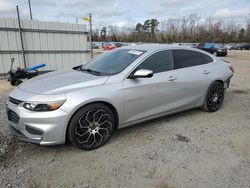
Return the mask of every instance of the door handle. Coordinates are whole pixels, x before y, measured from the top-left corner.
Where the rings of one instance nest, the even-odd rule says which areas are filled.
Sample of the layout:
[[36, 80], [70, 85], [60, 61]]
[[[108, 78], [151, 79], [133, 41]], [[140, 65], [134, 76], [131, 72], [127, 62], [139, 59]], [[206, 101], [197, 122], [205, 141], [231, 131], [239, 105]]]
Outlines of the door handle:
[[209, 74], [211, 72], [207, 70], [205, 70], [204, 69], [203, 74]]
[[168, 82], [169, 81], [173, 81], [177, 79], [177, 77], [175, 76], [169, 76]]

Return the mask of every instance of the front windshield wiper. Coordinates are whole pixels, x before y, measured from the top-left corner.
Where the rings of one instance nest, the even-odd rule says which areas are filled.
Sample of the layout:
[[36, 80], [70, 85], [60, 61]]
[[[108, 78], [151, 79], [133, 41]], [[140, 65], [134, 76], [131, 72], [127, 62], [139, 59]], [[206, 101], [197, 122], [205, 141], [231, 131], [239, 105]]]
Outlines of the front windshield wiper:
[[83, 71], [96, 75], [101, 75], [102, 73], [101, 72], [90, 69], [84, 69], [82, 68], [79, 70]]

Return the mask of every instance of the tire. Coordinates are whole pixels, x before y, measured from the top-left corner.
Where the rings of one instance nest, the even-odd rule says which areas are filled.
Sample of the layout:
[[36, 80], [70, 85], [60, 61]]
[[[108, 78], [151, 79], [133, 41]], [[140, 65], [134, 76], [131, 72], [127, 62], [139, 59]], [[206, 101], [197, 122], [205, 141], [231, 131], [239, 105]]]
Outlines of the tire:
[[216, 51], [214, 52], [213, 53], [214, 56], [218, 56], [218, 54]]
[[17, 80], [11, 80], [10, 83], [12, 86], [16, 86], [16, 84]]
[[223, 84], [222, 84], [219, 82], [213, 82], [208, 89], [204, 102], [203, 107], [204, 110], [208, 112], [214, 112], [220, 109], [223, 103], [224, 99], [224, 89]]
[[15, 82], [15, 86], [16, 86], [20, 85], [23, 81], [22, 80], [18, 80]]
[[80, 149], [85, 150], [91, 150], [96, 149], [100, 147], [106, 143], [111, 137], [114, 130], [115, 124], [115, 120], [113, 112], [106, 106], [102, 104], [98, 103], [94, 103], [85, 106], [80, 109], [74, 114], [69, 123], [67, 134], [70, 142], [75, 146], [76, 146]]

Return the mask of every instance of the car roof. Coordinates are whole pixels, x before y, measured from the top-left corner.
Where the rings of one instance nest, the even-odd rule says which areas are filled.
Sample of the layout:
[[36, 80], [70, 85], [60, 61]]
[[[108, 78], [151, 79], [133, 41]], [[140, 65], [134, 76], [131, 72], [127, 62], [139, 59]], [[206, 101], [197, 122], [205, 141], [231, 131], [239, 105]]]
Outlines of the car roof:
[[141, 45], [133, 45], [121, 47], [120, 49], [124, 49], [139, 50], [150, 52], [151, 50], [152, 52], [155, 51], [166, 49], [166, 50], [177, 49], [192, 49], [197, 50], [191, 47], [185, 46], [168, 45], [164, 44], [143, 44]]

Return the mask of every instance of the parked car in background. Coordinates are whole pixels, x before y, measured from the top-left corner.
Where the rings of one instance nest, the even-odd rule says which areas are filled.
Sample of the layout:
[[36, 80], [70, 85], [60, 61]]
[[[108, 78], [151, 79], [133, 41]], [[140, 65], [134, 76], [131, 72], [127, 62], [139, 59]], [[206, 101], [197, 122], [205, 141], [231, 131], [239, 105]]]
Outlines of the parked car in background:
[[235, 44], [225, 44], [224, 46], [227, 50], [231, 50], [234, 45]]
[[250, 50], [250, 43], [245, 43], [243, 47], [244, 50]]
[[97, 44], [93, 43], [92, 44], [92, 49], [99, 49], [99, 46]]
[[115, 43], [114, 45], [118, 48], [126, 45], [123, 43]]
[[250, 50], [250, 43], [240, 43], [242, 44], [238, 44], [236, 48], [236, 50]]
[[231, 50], [237, 50], [237, 46], [240, 44], [233, 44], [231, 48]]
[[234, 50], [242, 50], [243, 49], [243, 45], [240, 43], [239, 43], [234, 46]]
[[223, 103], [225, 90], [229, 85], [234, 69], [230, 64], [210, 54], [195, 48], [163, 45], [136, 45], [119, 48], [103, 54], [83, 65], [78, 66], [70, 70], [57, 71], [39, 76], [25, 82], [11, 92], [6, 103], [7, 113], [10, 130], [20, 139], [26, 141], [43, 145], [52, 145], [65, 143], [67, 139], [74, 145], [82, 149], [88, 150], [95, 149], [105, 144], [112, 135], [115, 129], [124, 127], [185, 110], [202, 107], [206, 112], [214, 112], [220, 109]]
[[195, 48], [197, 48], [198, 43], [197, 45], [197, 43], [194, 43], [190, 44], [190, 47]]
[[199, 43], [197, 47], [197, 48], [208, 52], [216, 56], [226, 56], [227, 54], [227, 50], [222, 44], [210, 43]]
[[250, 43], [240, 43], [236, 44], [234, 46], [233, 45], [231, 49], [236, 50], [250, 50]]
[[103, 50], [111, 50], [115, 48], [118, 48], [114, 45], [116, 44], [110, 43], [104, 43], [103, 46]]

